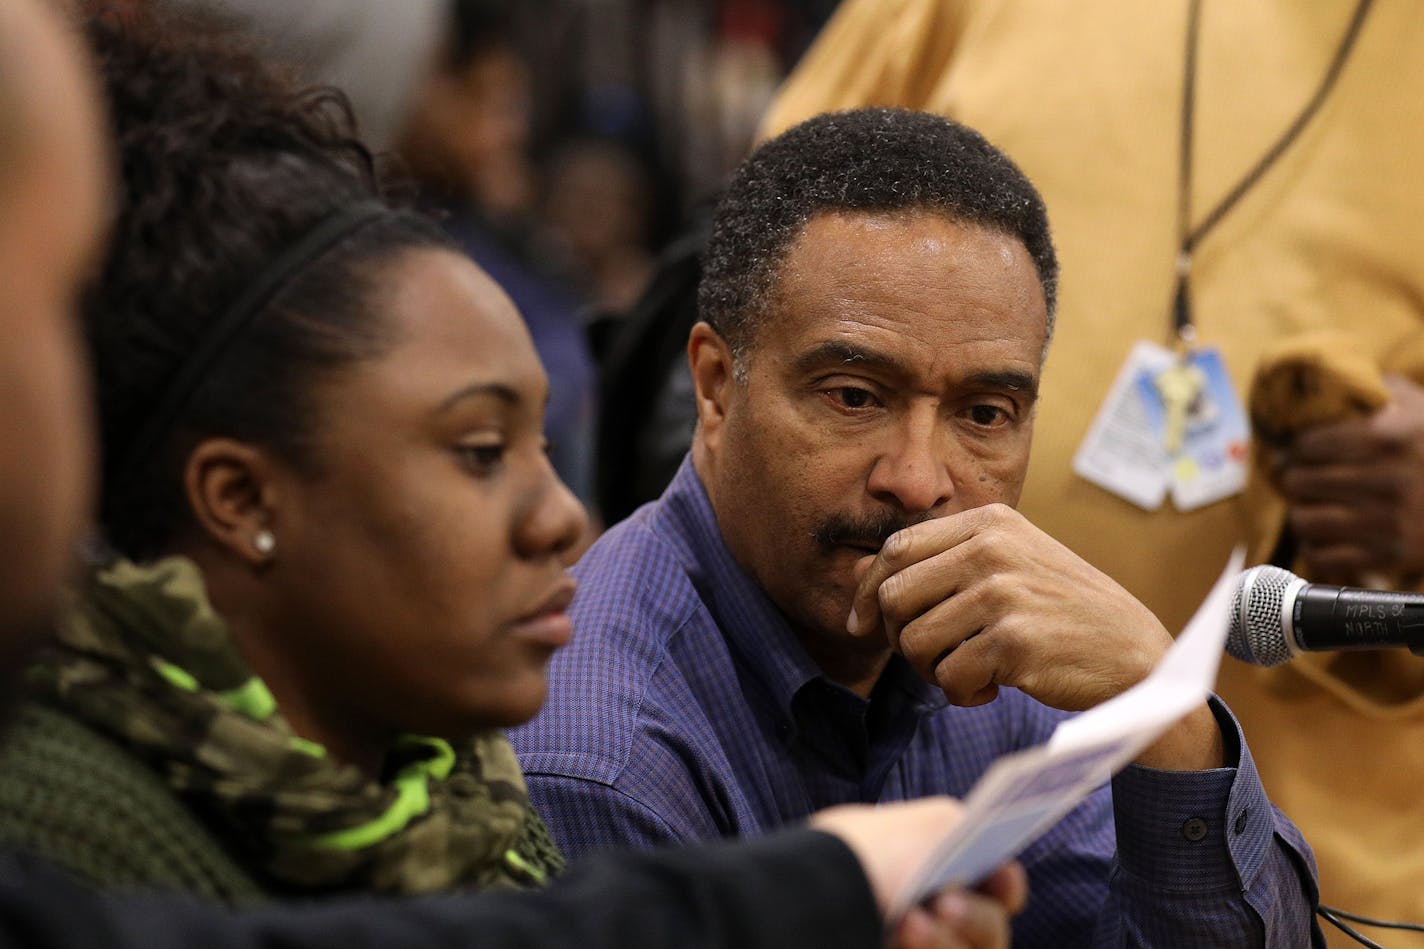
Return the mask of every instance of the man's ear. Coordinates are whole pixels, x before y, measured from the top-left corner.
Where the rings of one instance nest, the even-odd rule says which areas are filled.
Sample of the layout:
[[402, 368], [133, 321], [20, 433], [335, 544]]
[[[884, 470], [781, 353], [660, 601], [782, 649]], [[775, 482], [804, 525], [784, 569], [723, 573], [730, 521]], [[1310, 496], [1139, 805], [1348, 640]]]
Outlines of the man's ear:
[[690, 332], [687, 351], [693, 383], [698, 416], [699, 435], [708, 446], [715, 449], [727, 412], [735, 382], [732, 350], [725, 339], [705, 321], [699, 321]]
[[184, 470], [184, 490], [195, 521], [202, 536], [253, 566], [262, 566], [272, 557], [271, 538], [275, 520], [275, 502], [279, 492], [276, 485], [277, 469], [269, 453], [248, 443], [228, 438], [212, 438], [200, 442], [189, 455]]

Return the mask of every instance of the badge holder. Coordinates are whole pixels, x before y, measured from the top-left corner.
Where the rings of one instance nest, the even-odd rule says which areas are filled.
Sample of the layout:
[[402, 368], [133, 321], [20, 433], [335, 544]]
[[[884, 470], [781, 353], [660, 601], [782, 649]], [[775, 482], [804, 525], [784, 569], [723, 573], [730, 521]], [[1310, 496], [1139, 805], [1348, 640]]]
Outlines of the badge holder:
[[1247, 480], [1249, 426], [1217, 347], [1192, 347], [1185, 337], [1178, 352], [1141, 340], [1130, 353], [1072, 462], [1076, 474], [1150, 512], [1159, 509], [1169, 494], [1178, 511], [1194, 510], [1242, 491]]

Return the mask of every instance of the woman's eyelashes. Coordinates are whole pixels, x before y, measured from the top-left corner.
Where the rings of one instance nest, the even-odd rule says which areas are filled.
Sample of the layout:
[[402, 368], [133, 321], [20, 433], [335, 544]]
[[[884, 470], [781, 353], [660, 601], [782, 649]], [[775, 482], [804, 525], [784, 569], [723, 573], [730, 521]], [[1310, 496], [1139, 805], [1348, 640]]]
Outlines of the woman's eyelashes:
[[502, 439], [460, 443], [455, 446], [455, 451], [463, 466], [474, 474], [481, 476], [489, 475], [498, 471], [504, 462], [507, 451], [507, 444]]

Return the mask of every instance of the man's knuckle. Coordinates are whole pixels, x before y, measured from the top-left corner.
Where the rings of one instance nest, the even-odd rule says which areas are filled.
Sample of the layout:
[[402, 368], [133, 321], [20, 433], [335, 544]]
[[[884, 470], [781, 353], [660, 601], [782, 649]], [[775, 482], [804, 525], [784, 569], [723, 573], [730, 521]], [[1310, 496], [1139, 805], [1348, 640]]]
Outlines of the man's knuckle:
[[889, 617], [900, 618], [900, 611], [906, 595], [906, 579], [900, 574], [894, 574], [881, 583], [877, 591], [877, 600], [882, 613]]
[[961, 705], [973, 691], [967, 690], [948, 661], [942, 661], [936, 666], [934, 674], [936, 684], [952, 704]]
[[1011, 521], [1015, 513], [1013, 508], [1002, 502], [991, 502], [983, 507], [984, 516], [991, 524], [1002, 525]]
[[981, 580], [976, 589], [974, 599], [992, 615], [998, 615], [1014, 600], [1019, 586], [1018, 582], [1002, 571], [996, 571]]
[[880, 553], [881, 560], [888, 566], [897, 569], [903, 566], [911, 546], [911, 539], [905, 532], [901, 531], [890, 536], [883, 544]]

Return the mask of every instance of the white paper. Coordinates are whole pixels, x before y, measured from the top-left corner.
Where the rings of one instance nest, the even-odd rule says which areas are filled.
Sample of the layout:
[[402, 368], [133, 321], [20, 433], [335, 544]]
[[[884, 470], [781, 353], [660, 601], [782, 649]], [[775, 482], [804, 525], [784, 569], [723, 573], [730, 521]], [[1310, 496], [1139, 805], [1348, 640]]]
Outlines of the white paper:
[[1148, 678], [1105, 703], [1061, 723], [1046, 744], [998, 759], [980, 779], [965, 800], [965, 813], [898, 899], [892, 919], [945, 887], [972, 885], [1009, 860], [1161, 736], [1170, 726], [1205, 700], [1215, 681], [1225, 643], [1231, 599], [1245, 554], [1239, 547], [1204, 602]]

